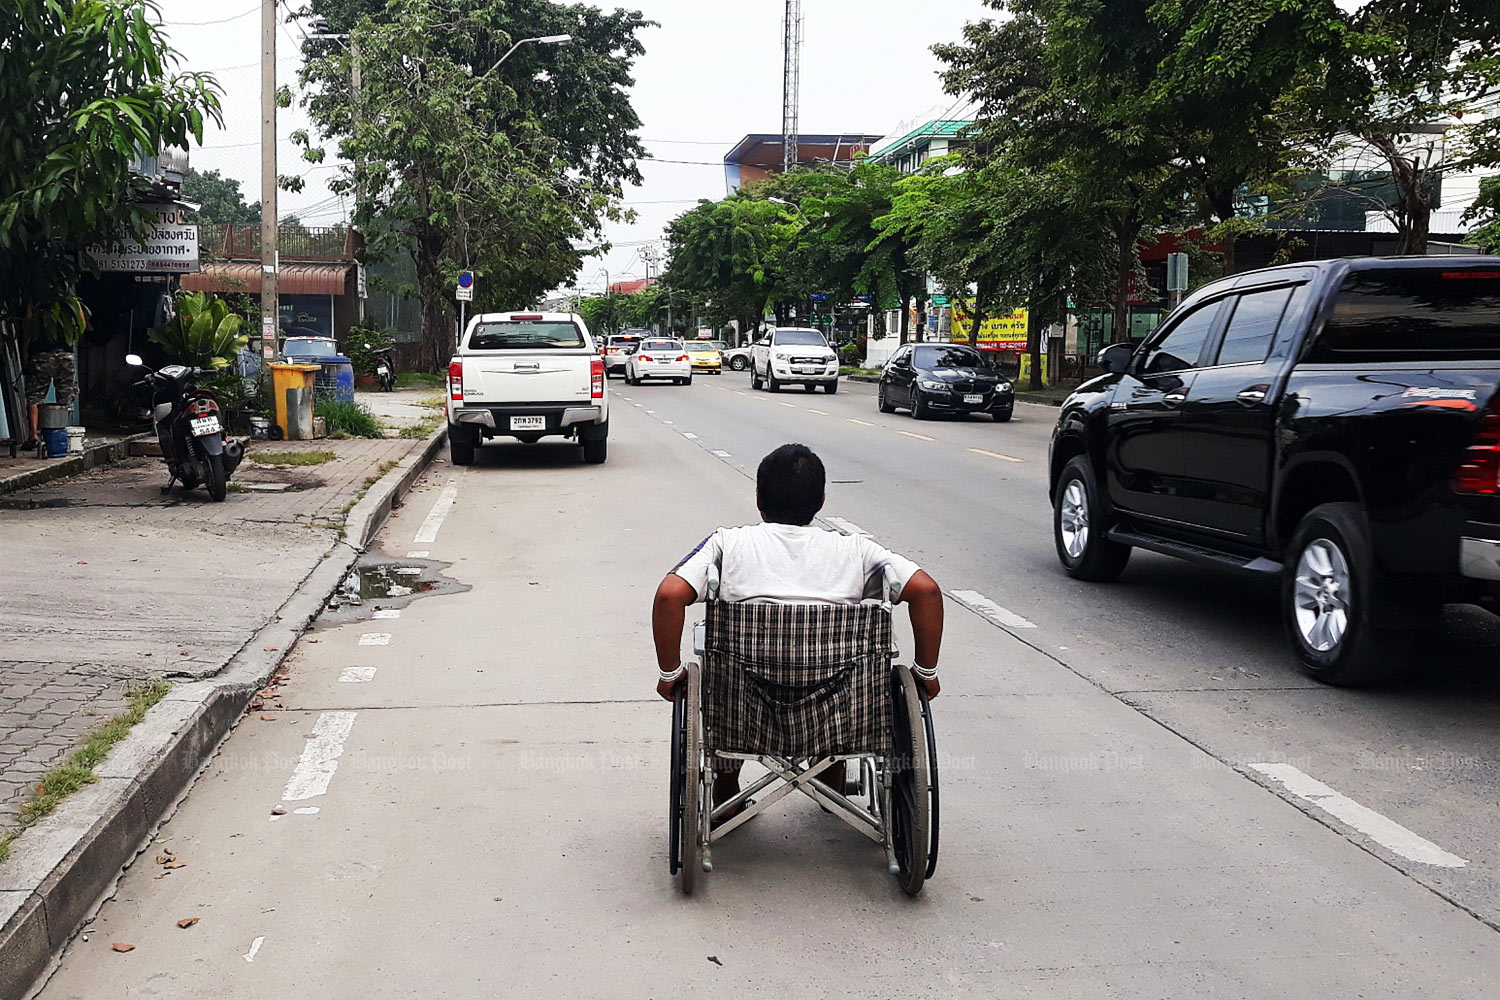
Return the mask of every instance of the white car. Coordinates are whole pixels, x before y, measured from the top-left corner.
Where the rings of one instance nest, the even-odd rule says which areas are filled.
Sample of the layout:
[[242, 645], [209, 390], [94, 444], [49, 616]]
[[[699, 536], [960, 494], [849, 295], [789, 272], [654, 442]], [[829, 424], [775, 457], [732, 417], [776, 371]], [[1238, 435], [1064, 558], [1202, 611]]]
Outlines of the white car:
[[752, 388], [759, 390], [764, 385], [776, 393], [785, 385], [801, 384], [810, 392], [821, 385], [828, 394], [837, 393], [840, 367], [838, 356], [818, 330], [802, 328], [775, 329], [754, 346], [752, 352]]
[[646, 379], [669, 379], [675, 383], [683, 385], [691, 384], [692, 378], [691, 358], [682, 341], [656, 338], [644, 339], [627, 360], [625, 377], [628, 384], [639, 385]]
[[751, 366], [751, 356], [753, 348], [759, 341], [754, 342], [738, 347], [721, 349], [721, 353], [724, 365], [734, 371], [747, 371]]

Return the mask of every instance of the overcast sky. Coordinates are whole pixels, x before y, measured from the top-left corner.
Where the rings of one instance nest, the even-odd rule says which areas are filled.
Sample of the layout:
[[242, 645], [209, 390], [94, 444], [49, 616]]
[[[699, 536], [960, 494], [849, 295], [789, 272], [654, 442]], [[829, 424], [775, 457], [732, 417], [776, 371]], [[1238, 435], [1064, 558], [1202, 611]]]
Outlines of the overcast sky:
[[[636, 224], [611, 226], [607, 238], [619, 246], [602, 258], [587, 261], [578, 282], [585, 289], [602, 290], [604, 267], [614, 280], [645, 275], [638, 247], [623, 245], [660, 238], [665, 224], [699, 199], [724, 196], [723, 156], [745, 133], [780, 133], [782, 88], [781, 24], [785, 0], [641, 0], [631, 5], [661, 25], [643, 33], [646, 55], [637, 63], [634, 99], [651, 156], [690, 163], [642, 163], [645, 184], [627, 194], [627, 203], [640, 214]], [[957, 40], [965, 21], [984, 17], [987, 9], [975, 0], [804, 0], [805, 40], [803, 53], [801, 132], [885, 134], [936, 105], [950, 106], [937, 78], [938, 64], [928, 49], [935, 42]], [[252, 0], [158, 0], [169, 35], [190, 69], [214, 71], [225, 88], [225, 129], [205, 137], [205, 147], [191, 150], [192, 165], [239, 179], [250, 203], [260, 199], [259, 4]], [[333, 171], [303, 163], [285, 137], [307, 123], [299, 108], [280, 113], [281, 174], [306, 173], [307, 190], [300, 194], [281, 193], [280, 213], [296, 212], [310, 225], [329, 225], [345, 219], [350, 205], [329, 195], [325, 180]], [[295, 87], [302, 35], [296, 25], [282, 25], [278, 41], [280, 81]]]

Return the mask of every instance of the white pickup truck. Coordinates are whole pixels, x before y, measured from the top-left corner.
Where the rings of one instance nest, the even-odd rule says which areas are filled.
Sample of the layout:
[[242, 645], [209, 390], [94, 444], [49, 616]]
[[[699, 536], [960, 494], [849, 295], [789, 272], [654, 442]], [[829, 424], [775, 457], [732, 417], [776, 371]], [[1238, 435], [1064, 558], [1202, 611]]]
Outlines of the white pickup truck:
[[608, 394], [604, 363], [582, 317], [565, 313], [503, 313], [478, 315], [470, 321], [449, 368], [447, 416], [451, 459], [454, 465], [470, 465], [477, 447], [493, 437], [511, 437], [531, 444], [547, 436], [564, 436], [582, 444], [584, 461], [595, 465], [606, 461], [609, 423]]
[[820, 385], [829, 395], [838, 391], [840, 368], [838, 357], [818, 330], [802, 328], [777, 328], [753, 345], [751, 353], [751, 388], [758, 390], [765, 386], [777, 393], [783, 386], [800, 384], [809, 391]]

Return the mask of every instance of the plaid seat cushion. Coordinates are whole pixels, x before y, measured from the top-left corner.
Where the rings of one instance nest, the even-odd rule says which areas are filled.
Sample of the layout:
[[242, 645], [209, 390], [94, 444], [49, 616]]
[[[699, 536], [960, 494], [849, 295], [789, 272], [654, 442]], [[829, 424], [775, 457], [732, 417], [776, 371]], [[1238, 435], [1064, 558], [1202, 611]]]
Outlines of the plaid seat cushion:
[[891, 612], [879, 603], [858, 606], [711, 602], [708, 606], [703, 672], [706, 747], [712, 750], [806, 758], [838, 754], [888, 754], [891, 737], [890, 678]]

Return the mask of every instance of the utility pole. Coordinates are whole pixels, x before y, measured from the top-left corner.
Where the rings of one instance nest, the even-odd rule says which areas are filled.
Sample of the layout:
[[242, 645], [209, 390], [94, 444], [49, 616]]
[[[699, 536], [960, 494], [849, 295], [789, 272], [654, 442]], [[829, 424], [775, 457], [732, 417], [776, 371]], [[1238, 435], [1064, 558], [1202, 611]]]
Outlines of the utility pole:
[[262, 0], [262, 49], [261, 226], [262, 273], [261, 277], [262, 355], [263, 360], [273, 360], [276, 355], [279, 320], [278, 287], [277, 283], [279, 263], [278, 232], [277, 82], [276, 39], [278, 0]]
[[789, 173], [797, 164], [799, 159], [800, 62], [803, 37], [803, 23], [801, 7], [801, 0], [786, 0], [786, 9], [784, 31], [784, 96], [783, 119], [784, 171]]

